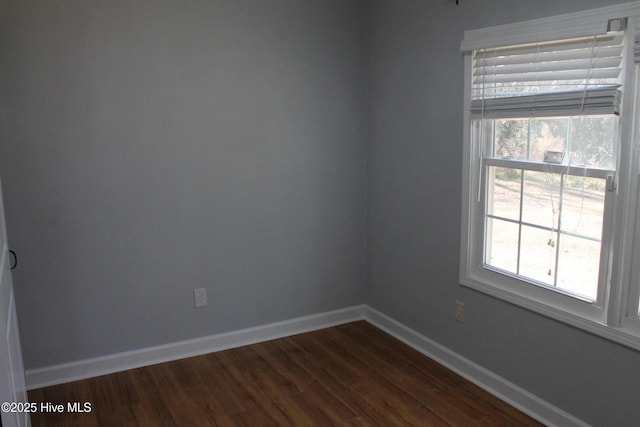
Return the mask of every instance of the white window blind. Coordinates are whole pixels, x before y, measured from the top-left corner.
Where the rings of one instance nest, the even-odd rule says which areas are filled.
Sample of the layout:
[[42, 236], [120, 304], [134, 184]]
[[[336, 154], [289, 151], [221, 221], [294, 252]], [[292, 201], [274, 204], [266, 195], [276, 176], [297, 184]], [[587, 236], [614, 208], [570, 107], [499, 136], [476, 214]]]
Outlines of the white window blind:
[[624, 34], [620, 32], [612, 32], [604, 35], [544, 43], [481, 49], [473, 52], [471, 118], [505, 118], [538, 117], [566, 115], [601, 114], [619, 113], [622, 58]]

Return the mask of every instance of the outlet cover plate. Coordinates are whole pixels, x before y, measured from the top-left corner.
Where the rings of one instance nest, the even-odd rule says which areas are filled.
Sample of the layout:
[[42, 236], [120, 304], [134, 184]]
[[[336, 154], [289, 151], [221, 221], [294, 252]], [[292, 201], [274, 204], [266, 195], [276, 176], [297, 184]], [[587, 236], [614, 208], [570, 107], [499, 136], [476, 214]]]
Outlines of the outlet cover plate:
[[207, 299], [206, 288], [201, 288], [197, 289], [194, 289], [194, 304], [195, 308], [197, 308], [207, 306]]
[[455, 310], [454, 314], [455, 320], [459, 322], [460, 323], [464, 323], [464, 314], [465, 316], [464, 309], [464, 302], [460, 301], [455, 301]]

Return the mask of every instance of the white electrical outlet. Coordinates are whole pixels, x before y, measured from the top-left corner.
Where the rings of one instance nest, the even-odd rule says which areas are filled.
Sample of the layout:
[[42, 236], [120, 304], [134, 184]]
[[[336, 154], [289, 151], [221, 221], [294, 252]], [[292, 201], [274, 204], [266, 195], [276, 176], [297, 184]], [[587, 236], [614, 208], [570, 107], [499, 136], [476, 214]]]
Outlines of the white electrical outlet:
[[460, 323], [464, 323], [464, 302], [460, 301], [455, 301], [455, 307], [454, 316], [455, 320], [459, 322]]
[[207, 306], [207, 301], [206, 288], [201, 288], [197, 289], [194, 289], [194, 305], [196, 308], [201, 307]]

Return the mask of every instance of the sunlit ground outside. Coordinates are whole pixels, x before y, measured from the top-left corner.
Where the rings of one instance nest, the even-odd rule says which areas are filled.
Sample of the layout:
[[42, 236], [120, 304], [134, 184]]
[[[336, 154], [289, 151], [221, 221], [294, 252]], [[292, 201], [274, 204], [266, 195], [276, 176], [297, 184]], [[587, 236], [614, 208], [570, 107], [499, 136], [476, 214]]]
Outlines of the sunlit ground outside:
[[[486, 264], [593, 300], [597, 297], [597, 291], [604, 205], [604, 183], [602, 179], [578, 177], [565, 177], [566, 183], [561, 193], [560, 176], [547, 173], [494, 168], [493, 190], [488, 212], [496, 217], [520, 221], [521, 193], [522, 197], [522, 222], [537, 226], [522, 225], [496, 218], [487, 218]], [[559, 223], [563, 233], [556, 233]]]

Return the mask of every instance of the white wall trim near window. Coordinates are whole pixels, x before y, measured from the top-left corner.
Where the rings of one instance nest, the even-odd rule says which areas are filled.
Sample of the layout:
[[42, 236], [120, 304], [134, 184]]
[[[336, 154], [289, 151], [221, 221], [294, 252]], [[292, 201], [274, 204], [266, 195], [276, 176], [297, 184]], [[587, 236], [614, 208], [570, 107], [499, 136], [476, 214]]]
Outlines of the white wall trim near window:
[[465, 32], [461, 47], [465, 59], [463, 187], [460, 282], [466, 286], [619, 343], [640, 350], [640, 266], [637, 260], [640, 249], [640, 108], [640, 1]]

